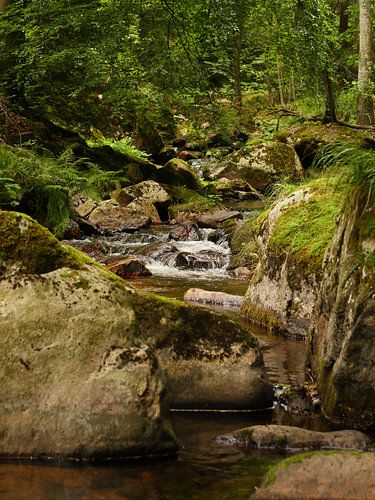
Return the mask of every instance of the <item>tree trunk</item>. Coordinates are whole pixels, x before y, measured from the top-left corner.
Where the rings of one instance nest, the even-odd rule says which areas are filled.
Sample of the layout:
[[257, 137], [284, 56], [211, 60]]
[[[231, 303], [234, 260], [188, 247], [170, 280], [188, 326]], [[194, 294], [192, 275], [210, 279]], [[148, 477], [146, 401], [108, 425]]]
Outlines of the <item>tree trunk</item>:
[[4, 11], [6, 7], [8, 4], [8, 0], [0, 0], [0, 12]]
[[284, 67], [282, 62], [278, 59], [277, 60], [277, 70], [278, 74], [279, 94], [280, 102], [281, 106], [285, 107], [285, 103], [284, 82]]
[[242, 45], [242, 32], [241, 31], [237, 34], [235, 46], [233, 66], [234, 82], [234, 87], [236, 107], [238, 115], [241, 115], [242, 111], [242, 95], [241, 72], [241, 67]]
[[358, 96], [357, 119], [357, 123], [363, 125], [371, 125], [375, 123], [373, 98], [371, 92], [371, 69], [373, 62], [373, 41], [372, 22], [373, 12], [371, 4], [371, 0], [359, 0], [360, 14], [359, 24], [360, 26], [360, 45], [359, 58], [358, 81]]
[[337, 122], [336, 109], [334, 94], [333, 83], [331, 78], [327, 70], [325, 70], [323, 75], [326, 89], [326, 107], [324, 119], [325, 123]]

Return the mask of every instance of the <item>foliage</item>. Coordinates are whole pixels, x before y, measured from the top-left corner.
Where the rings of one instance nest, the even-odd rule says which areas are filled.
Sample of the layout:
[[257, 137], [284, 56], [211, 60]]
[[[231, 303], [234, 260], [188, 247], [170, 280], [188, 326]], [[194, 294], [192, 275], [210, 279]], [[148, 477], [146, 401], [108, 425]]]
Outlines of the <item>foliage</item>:
[[61, 236], [65, 230], [72, 212], [72, 198], [76, 195], [85, 194], [92, 197], [98, 197], [109, 189], [116, 187], [116, 174], [112, 172], [103, 172], [96, 165], [80, 160], [74, 160], [69, 149], [56, 158], [49, 151], [43, 150], [38, 154], [34, 151], [24, 148], [15, 148], [0, 146], [0, 184], [2, 188], [0, 198], [0, 208], [10, 209], [17, 206], [34, 216], [41, 223], [48, 226], [56, 235]]
[[96, 141], [91, 140], [87, 140], [87, 144], [91, 147], [110, 146], [113, 150], [122, 154], [136, 157], [147, 160], [150, 156], [145, 152], [139, 150], [133, 146], [132, 141], [130, 137], [126, 137], [120, 140], [108, 139], [104, 139]]

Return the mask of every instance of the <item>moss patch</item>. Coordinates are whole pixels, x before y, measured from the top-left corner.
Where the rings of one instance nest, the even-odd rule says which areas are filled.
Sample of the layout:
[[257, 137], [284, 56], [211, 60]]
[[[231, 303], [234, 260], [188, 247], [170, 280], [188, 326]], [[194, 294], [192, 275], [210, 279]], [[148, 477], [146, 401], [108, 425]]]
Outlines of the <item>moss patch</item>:
[[280, 323], [280, 321], [274, 313], [270, 310], [265, 309], [251, 303], [248, 303], [245, 301], [241, 310], [241, 315], [250, 321], [264, 326], [272, 331], [277, 332], [282, 330]]
[[278, 254], [284, 253], [288, 255], [295, 270], [299, 271], [301, 275], [307, 276], [320, 270], [325, 251], [333, 236], [336, 228], [336, 220], [343, 206], [344, 200], [342, 195], [338, 190], [328, 189], [320, 192], [314, 184], [310, 190], [315, 195], [303, 203], [285, 208], [277, 219], [270, 238], [270, 250]]

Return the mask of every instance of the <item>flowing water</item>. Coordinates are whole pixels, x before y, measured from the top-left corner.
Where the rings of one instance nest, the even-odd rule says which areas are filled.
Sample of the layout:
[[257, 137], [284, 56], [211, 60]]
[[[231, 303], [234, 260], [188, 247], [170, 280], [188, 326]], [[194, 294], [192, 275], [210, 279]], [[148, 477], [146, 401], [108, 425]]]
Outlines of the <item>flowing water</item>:
[[[321, 430], [325, 428], [324, 422], [315, 418], [290, 415], [278, 406], [273, 411], [232, 413], [172, 412], [171, 419], [181, 450], [177, 460], [154, 463], [127, 463], [108, 466], [60, 466], [56, 465], [4, 464], [0, 465], [0, 498], [17, 500], [30, 499], [103, 499], [156, 500], [163, 499], [236, 500], [248, 498], [271, 465], [281, 458], [282, 454], [275, 452], [256, 451], [248, 452], [218, 443], [216, 437], [246, 426], [269, 423], [290, 424]], [[247, 282], [232, 278], [227, 269], [230, 257], [230, 248], [225, 234], [212, 230], [202, 230], [200, 241], [174, 241], [170, 239], [171, 226], [164, 226], [130, 234], [124, 234], [113, 237], [95, 237], [70, 243], [94, 256], [100, 261], [106, 263], [118, 258], [134, 255], [141, 258], [153, 273], [153, 277], [131, 280], [130, 284], [139, 288], [170, 297], [182, 298], [187, 289], [195, 287], [241, 295], [245, 294]], [[304, 364], [305, 346], [303, 342], [279, 337], [244, 323], [249, 330], [256, 335], [262, 345], [265, 363], [270, 379], [274, 384], [302, 385], [305, 377]], [[240, 318], [237, 309], [220, 308], [223, 313]]]

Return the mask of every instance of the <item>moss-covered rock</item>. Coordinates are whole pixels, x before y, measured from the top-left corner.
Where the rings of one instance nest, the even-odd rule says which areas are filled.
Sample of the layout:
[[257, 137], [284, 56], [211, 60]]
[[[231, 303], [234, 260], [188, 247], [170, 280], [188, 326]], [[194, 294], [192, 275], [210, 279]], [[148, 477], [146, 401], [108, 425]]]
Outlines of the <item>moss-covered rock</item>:
[[360, 428], [369, 428], [375, 425], [375, 265], [375, 211], [363, 186], [353, 193], [350, 203], [341, 217], [340, 222], [325, 259], [322, 284], [314, 311], [309, 341], [310, 349], [310, 362], [318, 383], [322, 401], [322, 408], [330, 419]]
[[262, 485], [250, 498], [255, 499], [292, 499], [299, 500], [303, 498], [314, 499], [351, 499], [358, 498], [369, 499], [375, 497], [375, 488], [373, 478], [373, 471], [375, 464], [375, 453], [345, 452], [332, 452], [316, 452], [301, 454], [281, 461], [268, 472]]
[[291, 194], [282, 197], [253, 224], [252, 229], [257, 235], [258, 251], [261, 257], [247, 292], [242, 308], [242, 314], [251, 321], [283, 333], [301, 336], [306, 336], [308, 330], [313, 307], [318, 291], [322, 275], [321, 271], [324, 253], [335, 231], [337, 218], [343, 203], [343, 197], [336, 188], [336, 184], [326, 179], [319, 179], [296, 188]]
[[294, 149], [289, 145], [278, 142], [270, 142], [252, 146], [248, 146], [223, 158], [217, 165], [212, 177], [216, 179], [224, 177], [228, 179], [233, 179], [240, 178], [249, 184], [258, 191], [263, 192], [282, 179], [288, 179], [290, 180], [298, 178], [302, 175], [302, 167]]
[[167, 384], [168, 401], [173, 408], [230, 409], [266, 408], [272, 405], [273, 392], [265, 373], [262, 356], [256, 339], [237, 323], [207, 309], [185, 304], [178, 301], [157, 297], [147, 294], [138, 294], [133, 297], [134, 308], [143, 339], [154, 347], [166, 376]]
[[157, 171], [157, 176], [156, 180], [159, 182], [172, 185], [180, 185], [196, 191], [201, 191], [201, 186], [200, 181], [197, 175], [190, 167], [186, 162], [180, 159], [171, 159], [165, 166], [161, 168]]

